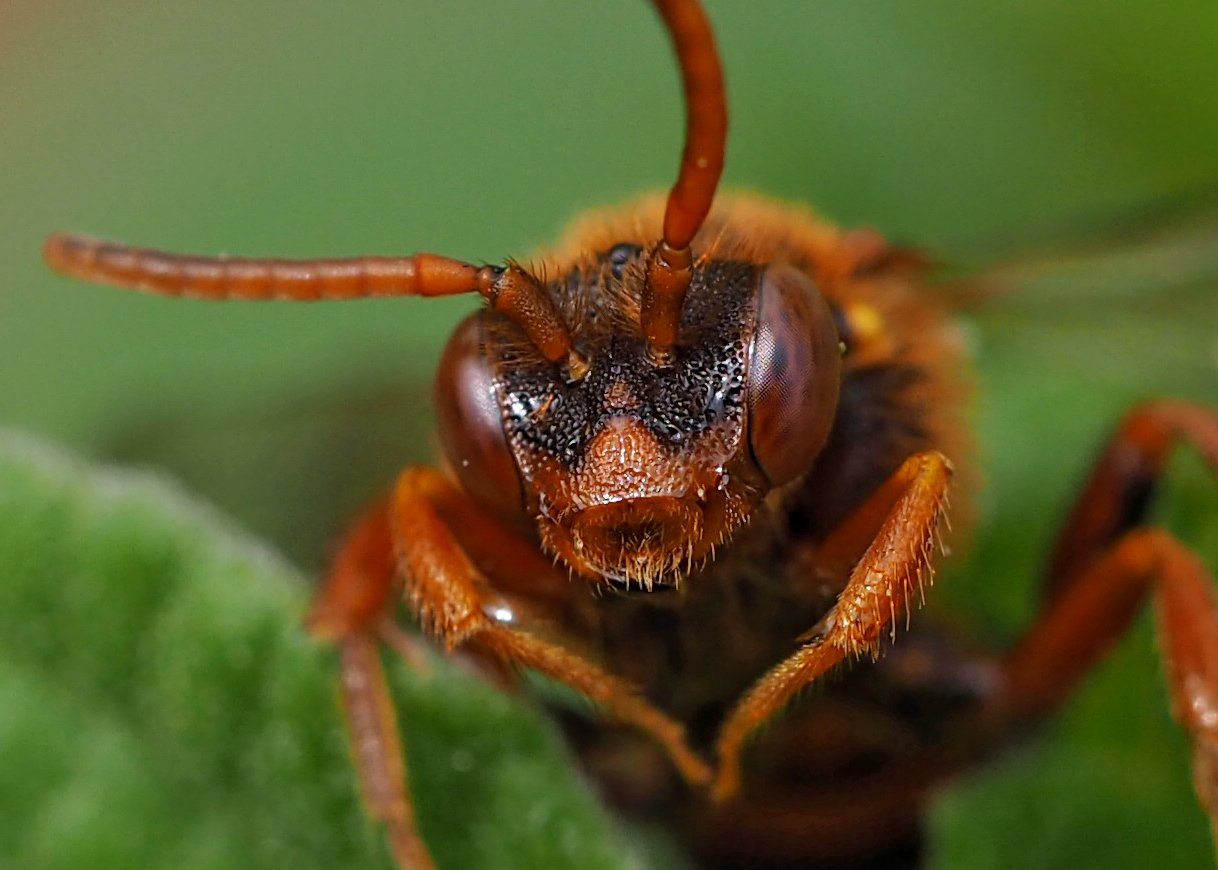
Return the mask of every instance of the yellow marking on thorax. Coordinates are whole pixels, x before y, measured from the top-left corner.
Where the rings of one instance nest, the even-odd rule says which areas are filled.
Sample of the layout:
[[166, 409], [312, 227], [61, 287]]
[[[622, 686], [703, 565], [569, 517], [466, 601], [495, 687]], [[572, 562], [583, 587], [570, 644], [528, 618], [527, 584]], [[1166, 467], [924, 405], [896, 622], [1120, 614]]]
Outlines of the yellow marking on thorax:
[[893, 342], [894, 337], [891, 329], [878, 308], [868, 303], [847, 303], [843, 310], [848, 329], [848, 363], [854, 366], [858, 366], [882, 362], [891, 358], [894, 354], [896, 349]]

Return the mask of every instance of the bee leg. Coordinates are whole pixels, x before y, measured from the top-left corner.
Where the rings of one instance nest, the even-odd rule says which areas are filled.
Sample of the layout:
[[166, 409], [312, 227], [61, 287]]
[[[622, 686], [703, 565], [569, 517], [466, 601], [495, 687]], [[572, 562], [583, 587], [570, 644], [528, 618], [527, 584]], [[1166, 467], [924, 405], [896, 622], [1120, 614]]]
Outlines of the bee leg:
[[305, 623], [315, 636], [336, 639], [358, 630], [370, 628], [385, 615], [392, 598], [396, 581], [396, 570], [389, 520], [390, 503], [387, 497], [371, 505], [352, 523], [337, 548], [326, 576], [317, 591]]
[[[363, 799], [370, 815], [385, 825], [394, 861], [405, 870], [433, 870], [434, 863], [416, 827], [398, 728], [380, 656], [377, 632], [394, 592], [396, 571], [389, 521], [389, 503], [383, 499], [361, 515], [349, 530], [334, 559], [327, 580], [322, 584], [307, 620], [312, 633], [336, 640], [340, 662], [340, 698], [348, 729]], [[426, 665], [421, 651], [409, 644], [400, 650], [413, 666]]]
[[1178, 442], [1190, 443], [1202, 456], [1214, 473], [1218, 475], [1218, 411], [1201, 405], [1175, 400], [1155, 400], [1138, 405], [1128, 412], [1107, 443], [1060, 532], [1049, 562], [1044, 589], [1046, 605], [1075, 583], [1084, 565], [1128, 531], [1142, 523], [1167, 459]]
[[1198, 405], [1166, 400], [1139, 405], [1128, 414], [1108, 443], [1063, 528], [1050, 563], [1043, 606], [1034, 623], [1002, 662], [1003, 678], [988, 715], [1008, 724], [1046, 713], [1065, 700], [1126, 629], [1148, 596], [1153, 596], [1174, 715], [1191, 736], [1195, 787], [1218, 832], [1218, 600], [1209, 571], [1187, 547], [1165, 530], [1143, 525], [1146, 508], [1170, 451], [1180, 440], [1192, 445], [1218, 474], [1218, 412]]
[[395, 863], [404, 870], [434, 870], [435, 866], [428, 849], [418, 832], [411, 803], [404, 755], [376, 636], [364, 631], [356, 631], [339, 639], [341, 697], [364, 801], [370, 815], [384, 824]]
[[921, 591], [923, 580], [932, 569], [931, 556], [946, 503], [952, 465], [941, 454], [932, 451], [912, 455], [842, 524], [839, 538], [828, 550], [845, 551], [865, 533], [870, 542], [850, 573], [849, 580], [830, 612], [802, 638], [804, 645], [761, 677], [730, 713], [721, 727], [716, 747], [718, 764], [711, 795], [717, 802], [731, 797], [739, 788], [739, 756], [745, 739], [802, 689], [844, 659], [866, 652], [877, 656], [883, 635], [895, 633], [898, 614], [905, 612], [915, 589]]
[[580, 692], [601, 707], [609, 717], [647, 733], [660, 744], [677, 769], [690, 782], [703, 783], [709, 780], [708, 765], [687, 746], [683, 727], [641, 698], [631, 685], [558, 644], [541, 639], [513, 625], [516, 615], [489, 584], [498, 578], [484, 576], [457, 535], [456, 520], [477, 521], [477, 508], [448, 480], [434, 469], [413, 466], [402, 473], [396, 486], [389, 518], [397, 554], [398, 568], [404, 581], [407, 603], [425, 630], [451, 649], [461, 647], [511, 666], [532, 669]]

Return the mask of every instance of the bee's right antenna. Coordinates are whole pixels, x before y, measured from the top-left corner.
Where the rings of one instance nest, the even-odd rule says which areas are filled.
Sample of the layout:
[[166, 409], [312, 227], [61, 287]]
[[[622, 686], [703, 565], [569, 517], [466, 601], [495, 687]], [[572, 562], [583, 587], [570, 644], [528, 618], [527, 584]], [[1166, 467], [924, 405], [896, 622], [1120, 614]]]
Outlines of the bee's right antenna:
[[652, 0], [669, 31], [681, 71], [686, 108], [686, 138], [678, 177], [670, 192], [665, 213], [662, 238], [648, 262], [641, 307], [641, 327], [653, 359], [658, 365], [670, 361], [681, 317], [683, 301], [692, 277], [691, 241], [708, 214], [723, 167], [727, 126], [726, 96], [722, 70], [709, 19], [698, 0]]

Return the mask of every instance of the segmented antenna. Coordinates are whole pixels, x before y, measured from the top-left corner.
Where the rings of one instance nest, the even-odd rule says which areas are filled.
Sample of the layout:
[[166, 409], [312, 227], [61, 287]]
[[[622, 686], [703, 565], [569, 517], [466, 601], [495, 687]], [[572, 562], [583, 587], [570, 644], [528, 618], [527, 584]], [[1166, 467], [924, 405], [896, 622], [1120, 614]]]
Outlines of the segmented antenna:
[[692, 253], [689, 245], [710, 210], [724, 163], [727, 125], [726, 95], [722, 70], [709, 19], [697, 0], [652, 0], [669, 31], [680, 68], [686, 106], [686, 138], [678, 177], [670, 192], [664, 218], [663, 237], [648, 261], [641, 308], [641, 326], [653, 359], [658, 364], [669, 362], [676, 340], [684, 298], [692, 277]]
[[516, 322], [542, 354], [552, 362], [564, 361], [576, 376], [587, 366], [573, 349], [570, 335], [547, 293], [532, 275], [515, 265], [482, 267], [426, 252], [404, 257], [371, 256], [340, 259], [268, 259], [185, 255], [139, 248], [72, 234], [52, 234], [44, 244], [43, 257], [51, 268], [75, 278], [171, 296], [185, 296], [213, 300], [278, 300], [309, 301], [392, 296], [438, 296], [477, 292], [486, 298], [491, 306]]
[[[425, 252], [406, 257], [362, 257], [338, 259], [273, 259], [184, 255], [134, 247], [72, 234], [53, 234], [44, 245], [44, 258], [52, 269], [77, 278], [166, 295], [219, 300], [312, 300], [412, 295], [437, 296], [479, 291], [491, 305], [517, 323], [547, 360], [565, 363], [571, 377], [580, 378], [587, 369], [548, 293], [534, 277], [516, 265], [482, 267]], [[723, 166], [727, 120], [723, 77], [709, 20], [697, 0], [652, 0], [670, 33], [682, 75], [687, 113], [686, 140], [678, 177], [668, 197], [662, 238], [649, 259], [641, 309], [642, 328], [654, 359], [661, 364], [670, 358], [692, 269], [690, 243], [709, 211]]]

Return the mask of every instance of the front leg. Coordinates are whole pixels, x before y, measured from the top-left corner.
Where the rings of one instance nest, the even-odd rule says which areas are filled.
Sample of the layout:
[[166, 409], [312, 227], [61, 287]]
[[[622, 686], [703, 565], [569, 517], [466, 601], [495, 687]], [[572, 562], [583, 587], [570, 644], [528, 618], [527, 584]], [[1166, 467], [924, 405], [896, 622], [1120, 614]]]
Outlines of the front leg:
[[[310, 612], [309, 627], [315, 634], [336, 640], [340, 651], [341, 696], [364, 800], [371, 815], [385, 824], [396, 863], [407, 870], [430, 870], [434, 865], [415, 825], [399, 732], [381, 663], [378, 640], [391, 645], [416, 667], [421, 659], [409, 640], [387, 620], [399, 578], [404, 584], [408, 606], [424, 628], [451, 650], [461, 646], [480, 660], [507, 666], [530, 668], [574, 688], [601, 706], [607, 715], [652, 735], [690, 783], [709, 781], [709, 767], [687, 747], [682, 727], [639, 697], [628, 684], [559, 645], [541, 640], [514, 626], [514, 601], [528, 599], [557, 610], [561, 600], [553, 567], [537, 548], [478, 509], [457, 487], [433, 469], [416, 467], [403, 471], [391, 497], [365, 512], [346, 535]], [[501, 595], [479, 567], [485, 566], [507, 587]]]
[[946, 504], [952, 467], [947, 459], [936, 451], [911, 455], [886, 482], [846, 519], [821, 547], [827, 553], [849, 553], [864, 539], [870, 542], [850, 573], [849, 580], [831, 611], [801, 639], [808, 642], [760, 678], [729, 714], [721, 728], [716, 748], [718, 765], [711, 796], [719, 802], [731, 797], [739, 788], [739, 756], [746, 738], [759, 726], [787, 704], [796, 693], [846, 658], [866, 653], [877, 656], [884, 633], [895, 633], [897, 616], [906, 612], [915, 589], [920, 593], [923, 580], [932, 569], [931, 555]]
[[634, 687], [558, 644], [546, 641], [513, 626], [515, 613], [497, 597], [471, 561], [436, 505], [463, 501], [470, 511], [476, 510], [451, 482], [431, 468], [415, 467], [402, 472], [395, 489], [390, 521], [408, 604], [425, 629], [450, 649], [464, 644], [507, 665], [532, 669], [580, 692], [601, 707], [609, 717], [649, 734], [666, 752], [679, 772], [693, 784], [709, 781], [709, 768], [687, 745], [683, 727], [640, 697]]

